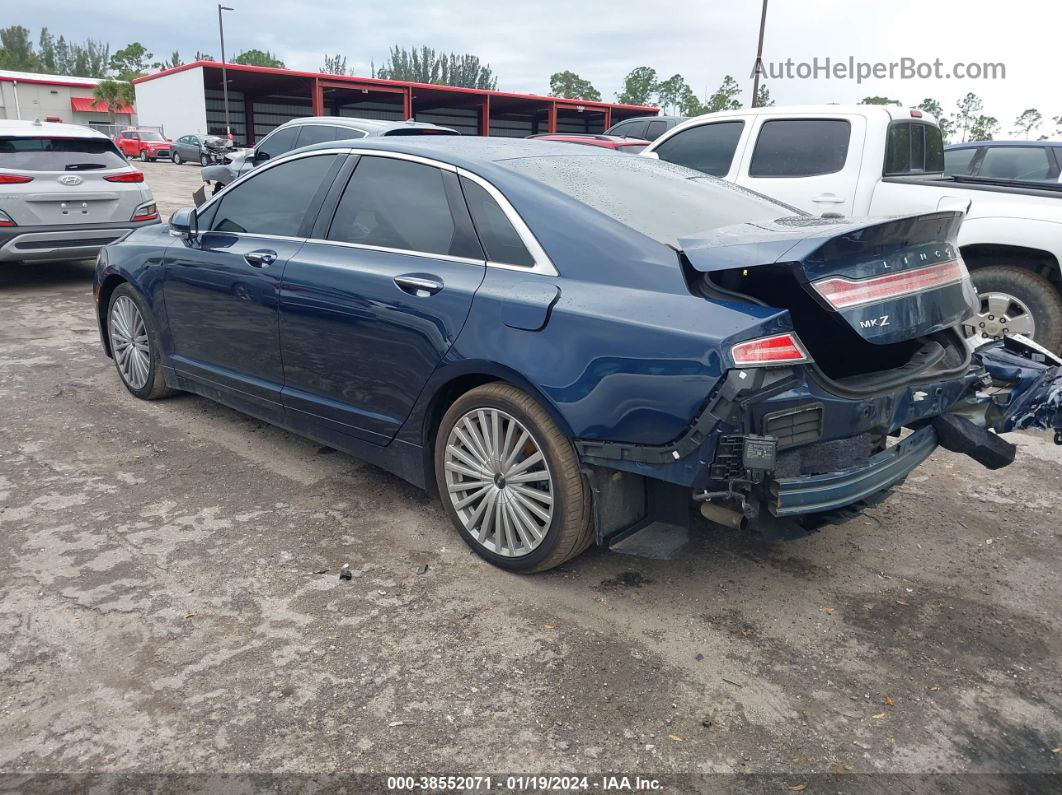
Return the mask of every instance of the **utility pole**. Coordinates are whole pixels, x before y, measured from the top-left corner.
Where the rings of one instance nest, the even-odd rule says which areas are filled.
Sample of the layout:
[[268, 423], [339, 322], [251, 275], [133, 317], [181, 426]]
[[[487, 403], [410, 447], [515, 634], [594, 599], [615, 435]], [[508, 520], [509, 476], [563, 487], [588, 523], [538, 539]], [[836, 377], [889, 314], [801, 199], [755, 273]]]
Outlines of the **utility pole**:
[[[225, 119], [226, 136], [231, 142], [232, 138], [230, 120], [230, 112], [228, 94], [223, 22], [222, 11], [231, 11], [235, 9], [218, 4], [218, 11], [219, 29], [221, 52], [221, 65], [223, 89], [223, 99]], [[762, 29], [761, 31], [761, 44], [762, 42]]]
[[757, 106], [760, 77], [760, 68], [762, 60], [762, 56], [766, 17], [768, 0], [763, 0], [762, 7], [758, 41], [757, 54], [755, 65], [753, 92], [751, 107]]

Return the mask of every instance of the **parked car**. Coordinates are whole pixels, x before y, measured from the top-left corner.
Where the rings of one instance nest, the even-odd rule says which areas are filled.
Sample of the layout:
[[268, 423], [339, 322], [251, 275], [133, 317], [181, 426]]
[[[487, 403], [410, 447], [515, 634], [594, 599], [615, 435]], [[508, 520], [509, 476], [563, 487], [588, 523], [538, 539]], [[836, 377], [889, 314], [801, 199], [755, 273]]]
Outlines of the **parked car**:
[[284, 123], [272, 131], [253, 148], [241, 150], [227, 157], [225, 163], [202, 168], [202, 178], [205, 183], [212, 184], [214, 193], [263, 163], [295, 149], [322, 142], [356, 139], [374, 136], [443, 135], [460, 135], [456, 130], [429, 123], [416, 122], [411, 120], [402, 122], [348, 117], [324, 116], [300, 118]]
[[190, 134], [179, 137], [173, 141], [171, 151], [171, 158], [175, 165], [180, 165], [185, 162], [197, 163], [203, 167], [216, 163], [220, 163], [233, 152], [233, 145], [225, 136]]
[[1062, 351], [1062, 190], [1056, 185], [1002, 185], [989, 180], [945, 175], [945, 156], [941, 133], [933, 118], [917, 110], [868, 105], [826, 106], [770, 107], [714, 113], [692, 119], [663, 135], [642, 153], [721, 177], [816, 214], [851, 216], [886, 215], [956, 209], [966, 214], [957, 240], [978, 292], [980, 306], [963, 327], [972, 342], [1018, 332], [1054, 351]]
[[1062, 171], [1062, 142], [1036, 141], [987, 141], [956, 144], [944, 147], [944, 172], [947, 176], [980, 178], [986, 180], [996, 180], [1004, 184], [1015, 181], [1039, 185], [1059, 182]]
[[605, 130], [605, 134], [647, 140], [652, 141], [674, 127], [686, 121], [687, 117], [679, 116], [644, 116], [625, 120], [617, 123]]
[[24, 260], [29, 261], [74, 260], [94, 257], [101, 247], [137, 227], [158, 224], [159, 218], [153, 198], [141, 173], [133, 168], [108, 137], [85, 126], [0, 119], [0, 261]]
[[117, 144], [122, 153], [128, 158], [138, 158], [143, 161], [155, 161], [160, 158], [166, 159], [170, 158], [171, 141], [163, 136], [159, 132], [151, 130], [126, 130], [120, 132], [117, 137]]
[[623, 153], [636, 154], [648, 146], [649, 141], [640, 139], [601, 134], [539, 134], [526, 137], [533, 140], [579, 144], [614, 150]]
[[1062, 426], [1059, 367], [1020, 341], [994, 342], [973, 356], [955, 330], [975, 296], [954, 241], [962, 213], [951, 211], [878, 220], [817, 219], [764, 197], [671, 164], [535, 141], [469, 137], [446, 142], [407, 137], [321, 144], [273, 159], [198, 208], [175, 212], [168, 227], [138, 231], [100, 253], [94, 283], [102, 341], [128, 391], [145, 400], [190, 390], [365, 459], [439, 495], [445, 511], [471, 549], [502, 568], [533, 572], [555, 566], [593, 544], [619, 544], [646, 529], [684, 534], [691, 497], [713, 520], [780, 531], [879, 496], [918, 466], [939, 443], [993, 466], [1008, 464], [1015, 448], [971, 419], [1003, 432], [1019, 425]]

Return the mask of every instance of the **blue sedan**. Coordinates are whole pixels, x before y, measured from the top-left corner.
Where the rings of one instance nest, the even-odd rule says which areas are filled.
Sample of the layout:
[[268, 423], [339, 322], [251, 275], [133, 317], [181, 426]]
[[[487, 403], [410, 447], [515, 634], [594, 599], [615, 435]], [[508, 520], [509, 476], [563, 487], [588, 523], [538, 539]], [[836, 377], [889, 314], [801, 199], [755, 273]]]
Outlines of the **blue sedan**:
[[[181, 391], [197, 393], [364, 459], [436, 493], [462, 538], [487, 561], [511, 570], [538, 571], [558, 565], [592, 545], [664, 547], [684, 538], [692, 503], [715, 522], [786, 536], [878, 498], [942, 444], [996, 467], [1010, 462], [1015, 448], [990, 431], [1059, 422], [1049, 404], [1059, 368], [1024, 342], [1009, 340], [970, 354], [956, 329], [975, 296], [954, 242], [961, 215], [949, 212], [884, 220], [817, 219], [753, 193], [669, 163], [538, 141], [458, 138], [333, 142], [295, 151], [248, 174], [199, 207], [176, 212], [168, 225], [140, 229], [100, 253], [93, 283], [103, 344], [128, 392], [147, 401]], [[981, 388], [990, 377], [1008, 378], [1021, 407], [1008, 408], [1005, 389], [990, 400]]]

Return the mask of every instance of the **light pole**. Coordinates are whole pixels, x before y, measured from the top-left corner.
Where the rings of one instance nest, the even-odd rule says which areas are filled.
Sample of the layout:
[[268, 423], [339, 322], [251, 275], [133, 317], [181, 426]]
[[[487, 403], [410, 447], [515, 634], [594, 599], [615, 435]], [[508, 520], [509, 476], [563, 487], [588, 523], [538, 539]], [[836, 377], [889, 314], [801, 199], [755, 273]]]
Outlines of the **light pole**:
[[218, 10], [219, 30], [221, 50], [221, 64], [223, 88], [223, 101], [225, 118], [226, 136], [230, 141], [232, 139], [227, 83], [226, 60], [224, 38], [223, 19], [222, 17], [223, 11], [230, 11], [235, 9], [218, 4]]
[[763, 0], [762, 7], [758, 41], [757, 55], [755, 64], [753, 93], [751, 107], [757, 106], [760, 75], [760, 67], [761, 67], [767, 5], [768, 0]]

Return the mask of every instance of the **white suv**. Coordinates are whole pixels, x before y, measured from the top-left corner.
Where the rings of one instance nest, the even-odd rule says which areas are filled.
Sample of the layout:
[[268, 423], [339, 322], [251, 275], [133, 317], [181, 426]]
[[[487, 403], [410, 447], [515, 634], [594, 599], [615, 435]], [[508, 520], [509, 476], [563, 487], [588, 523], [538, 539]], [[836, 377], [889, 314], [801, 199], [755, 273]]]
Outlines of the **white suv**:
[[24, 260], [43, 261], [93, 258], [100, 248], [135, 228], [159, 222], [158, 211], [142, 173], [133, 168], [108, 137], [84, 126], [0, 119], [0, 261]]

